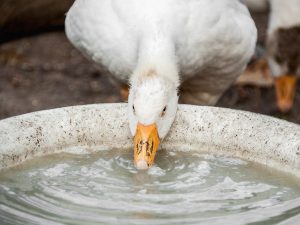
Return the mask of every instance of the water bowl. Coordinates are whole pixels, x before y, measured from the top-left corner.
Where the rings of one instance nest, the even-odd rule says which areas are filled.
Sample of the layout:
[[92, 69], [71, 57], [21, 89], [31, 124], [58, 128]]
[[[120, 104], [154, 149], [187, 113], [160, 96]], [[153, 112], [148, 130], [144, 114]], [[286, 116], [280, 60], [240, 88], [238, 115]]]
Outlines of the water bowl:
[[147, 171], [137, 171], [133, 164], [132, 138], [129, 131], [127, 120], [127, 104], [103, 104], [71, 107], [31, 113], [0, 121], [0, 224], [128, 224], [289, 224], [299, 224], [300, 217], [300, 126], [273, 118], [252, 113], [221, 108], [180, 105], [171, 131], [162, 143], [154, 165]]

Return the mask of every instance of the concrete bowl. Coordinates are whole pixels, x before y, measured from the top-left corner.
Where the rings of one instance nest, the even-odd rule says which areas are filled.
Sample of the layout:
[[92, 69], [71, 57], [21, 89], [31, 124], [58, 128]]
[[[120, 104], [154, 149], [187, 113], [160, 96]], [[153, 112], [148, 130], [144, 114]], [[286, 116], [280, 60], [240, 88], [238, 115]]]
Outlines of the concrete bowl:
[[[168, 135], [162, 143], [161, 148], [185, 151], [197, 151], [202, 153], [219, 154], [241, 158], [250, 161], [256, 162], [268, 167], [277, 169], [300, 177], [300, 126], [281, 120], [270, 117], [247, 112], [220, 108], [200, 106], [180, 105], [173, 125]], [[132, 138], [128, 127], [127, 116], [127, 104], [99, 104], [95, 105], [77, 106], [37, 112], [10, 118], [0, 121], [0, 169], [14, 166], [34, 157], [66, 151], [72, 153], [83, 153], [118, 148], [127, 149], [132, 147]]]

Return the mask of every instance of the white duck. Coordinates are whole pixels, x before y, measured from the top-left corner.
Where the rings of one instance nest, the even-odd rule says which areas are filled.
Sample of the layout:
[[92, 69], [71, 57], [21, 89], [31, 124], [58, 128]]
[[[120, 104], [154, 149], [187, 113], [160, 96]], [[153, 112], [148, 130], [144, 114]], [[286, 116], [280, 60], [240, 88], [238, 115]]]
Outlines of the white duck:
[[66, 33], [71, 42], [86, 55], [111, 72], [116, 78], [125, 82], [129, 81], [130, 87], [128, 101], [128, 114], [130, 130], [134, 138], [134, 161], [138, 169], [146, 169], [152, 165], [160, 140], [166, 136], [174, 120], [177, 110], [179, 85], [183, 82], [181, 97], [189, 96], [194, 98], [193, 102], [205, 104], [214, 104], [222, 94], [245, 68], [254, 51], [257, 33], [255, 25], [246, 7], [237, 0], [126, 0], [76, 0], [66, 17]]
[[269, 66], [273, 75], [275, 78], [275, 84], [278, 108], [283, 112], [289, 111], [293, 105], [296, 88], [296, 83], [300, 76], [300, 0], [270, 0], [271, 11], [270, 15], [268, 31], [268, 42], [267, 40], [268, 58]]

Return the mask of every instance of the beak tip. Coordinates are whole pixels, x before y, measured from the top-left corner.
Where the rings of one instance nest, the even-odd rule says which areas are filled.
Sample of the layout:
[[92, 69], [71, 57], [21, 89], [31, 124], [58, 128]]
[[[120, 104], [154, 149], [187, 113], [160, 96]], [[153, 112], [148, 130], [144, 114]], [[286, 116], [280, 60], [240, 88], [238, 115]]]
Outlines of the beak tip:
[[136, 162], [136, 168], [139, 170], [144, 170], [148, 169], [148, 165], [146, 161], [144, 160], [138, 160], [140, 161]]
[[278, 104], [278, 109], [279, 107], [280, 112], [284, 113], [288, 113], [291, 109], [293, 104], [287, 103], [280, 103], [282, 104]]
[[287, 113], [292, 109], [296, 90], [297, 77], [294, 75], [285, 75], [275, 79], [275, 86], [277, 102], [277, 107], [281, 113]]

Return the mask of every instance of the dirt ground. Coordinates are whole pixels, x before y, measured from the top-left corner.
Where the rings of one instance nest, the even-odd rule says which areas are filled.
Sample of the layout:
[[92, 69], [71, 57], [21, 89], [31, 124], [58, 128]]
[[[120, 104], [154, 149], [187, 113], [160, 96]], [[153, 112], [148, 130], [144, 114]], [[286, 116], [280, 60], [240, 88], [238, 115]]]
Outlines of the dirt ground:
[[[73, 48], [66, 38], [63, 31], [57, 31], [38, 35], [8, 42], [0, 45], [0, 119], [29, 112], [40, 110], [73, 105], [98, 103], [117, 102], [122, 101], [120, 96], [118, 84], [114, 83], [105, 73], [100, 73], [94, 65], [83, 57], [78, 51]], [[226, 92], [219, 102], [218, 106], [244, 110], [260, 113], [277, 117], [300, 124], [300, 84], [298, 87], [294, 108], [289, 114], [282, 114], [278, 112], [275, 106], [275, 98], [273, 88], [262, 88], [251, 86], [236, 86], [234, 85]], [[265, 37], [266, 15], [257, 15], [256, 18], [260, 23], [259, 30], [260, 28], [259, 42], [263, 45]]]
[[0, 117], [3, 118], [33, 111], [58, 107], [73, 105], [106, 102], [116, 102], [120, 101], [118, 86], [109, 81], [108, 77], [99, 73], [94, 65], [87, 60], [76, 50], [69, 43], [63, 32], [54, 32], [14, 41], [0, 46]]

